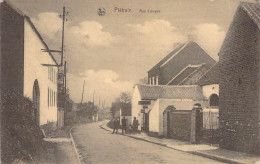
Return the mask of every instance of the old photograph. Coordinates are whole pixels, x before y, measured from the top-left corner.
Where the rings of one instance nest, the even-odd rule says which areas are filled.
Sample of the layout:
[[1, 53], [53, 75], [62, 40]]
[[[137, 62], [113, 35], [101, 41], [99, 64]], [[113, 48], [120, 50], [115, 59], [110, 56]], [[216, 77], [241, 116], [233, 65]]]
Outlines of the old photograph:
[[94, 0], [0, 0], [0, 78], [1, 140], [0, 163], [7, 164], [155, 164], [159, 163], [180, 164], [208, 164], [219, 163], [260, 164], [260, 0]]

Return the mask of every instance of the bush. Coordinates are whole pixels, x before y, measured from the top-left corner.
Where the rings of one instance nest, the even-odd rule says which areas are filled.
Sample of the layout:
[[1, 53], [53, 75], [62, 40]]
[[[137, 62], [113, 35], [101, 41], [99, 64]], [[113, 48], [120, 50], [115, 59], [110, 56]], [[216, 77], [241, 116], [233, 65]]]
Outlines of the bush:
[[40, 127], [36, 123], [36, 121], [33, 116], [34, 109], [33, 104], [30, 99], [23, 97], [23, 95], [13, 91], [6, 91], [2, 90], [2, 95], [0, 104], [2, 108], [1, 112], [2, 120], [1, 127], [2, 125], [1, 138], [1, 157], [3, 163], [11, 163], [15, 160], [19, 160], [27, 162], [32, 162], [38, 154], [40, 154], [43, 150], [43, 136]]

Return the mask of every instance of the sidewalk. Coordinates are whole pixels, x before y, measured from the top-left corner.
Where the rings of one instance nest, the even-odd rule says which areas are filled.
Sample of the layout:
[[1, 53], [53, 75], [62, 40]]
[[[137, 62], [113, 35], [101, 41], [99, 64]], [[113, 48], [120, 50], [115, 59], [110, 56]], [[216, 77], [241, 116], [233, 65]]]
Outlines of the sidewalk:
[[[258, 163], [260, 164], [260, 156], [253, 155], [240, 152], [238, 152], [227, 150], [212, 146], [204, 144], [192, 144], [188, 142], [172, 139], [163, 138], [163, 139], [158, 138], [149, 136], [144, 133], [140, 133], [142, 134], [125, 134], [125, 137], [126, 136], [137, 139], [142, 140], [156, 144], [163, 146], [180, 151], [181, 151], [193, 154], [198, 155], [212, 159], [227, 163], [250, 164], [254, 164]], [[106, 123], [100, 126], [100, 127], [108, 131], [112, 132], [112, 129], [108, 128]]]

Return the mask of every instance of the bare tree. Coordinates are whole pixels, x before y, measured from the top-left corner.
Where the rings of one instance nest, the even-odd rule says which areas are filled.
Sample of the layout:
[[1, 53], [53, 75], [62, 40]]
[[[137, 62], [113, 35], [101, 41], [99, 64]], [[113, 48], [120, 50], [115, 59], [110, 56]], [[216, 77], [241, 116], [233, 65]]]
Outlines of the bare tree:
[[137, 84], [148, 84], [148, 77], [144, 77], [140, 79], [139, 80]]

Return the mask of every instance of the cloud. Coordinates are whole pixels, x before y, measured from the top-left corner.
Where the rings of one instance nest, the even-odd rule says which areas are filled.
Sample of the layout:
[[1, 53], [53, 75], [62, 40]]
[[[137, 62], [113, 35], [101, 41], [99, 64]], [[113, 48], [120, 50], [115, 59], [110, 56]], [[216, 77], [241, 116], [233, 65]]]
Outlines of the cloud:
[[71, 39], [73, 38], [77, 38], [72, 40], [75, 41], [75, 39], [77, 43], [85, 44], [83, 45], [87, 46], [107, 46], [113, 43], [115, 43], [119, 41], [120, 37], [116, 36], [113, 36], [108, 32], [103, 31], [103, 26], [99, 23], [95, 21], [84, 21], [75, 26], [73, 26], [68, 29], [68, 33], [69, 33]]
[[84, 101], [92, 101], [94, 90], [95, 92], [95, 102], [98, 103], [99, 96], [103, 102], [104, 98], [106, 101], [106, 105], [110, 106], [113, 100], [119, 96], [120, 92], [127, 91], [131, 91], [134, 84], [128, 81], [123, 81], [119, 79], [119, 75], [115, 72], [111, 70], [101, 69], [103, 70], [88, 70], [77, 75], [72, 74], [68, 73], [68, 79], [67, 77], [68, 85], [69, 89], [70, 87], [70, 94], [72, 98], [75, 102], [80, 102], [81, 100], [82, 90], [83, 86], [83, 82], [85, 79], [85, 88]]
[[40, 32], [45, 36], [50, 39], [55, 39], [58, 34], [58, 32], [60, 32], [62, 28], [62, 21], [59, 17], [58, 13], [52, 12], [42, 12], [44, 13], [39, 13], [37, 17], [36, 18], [32, 18], [32, 20]]
[[194, 33], [197, 37], [197, 40], [198, 42], [214, 59], [218, 60], [218, 53], [223, 41], [225, 37], [225, 34], [226, 32], [220, 28], [217, 24], [210, 23], [206, 23], [204, 24], [200, 24], [196, 26], [195, 25], [195, 29]]
[[149, 53], [148, 54], [152, 53], [155, 54], [168, 52], [172, 50], [174, 45], [177, 43], [181, 43], [186, 41], [186, 37], [179, 32], [177, 28], [172, 25], [169, 21], [158, 19], [154, 19], [156, 20], [148, 21], [144, 22], [144, 24], [128, 24], [126, 25], [130, 28], [130, 32], [132, 32], [132, 36], [134, 37], [135, 42], [139, 41], [140, 45], [142, 45], [141, 47], [146, 49]]
[[[120, 36], [112, 36], [110, 33], [103, 30], [103, 26], [98, 22], [94, 21], [84, 21], [72, 26], [71, 26], [70, 22], [66, 22], [65, 26], [66, 38], [65, 36], [66, 41], [70, 44], [75, 44], [83, 46], [107, 46], [120, 40]], [[32, 20], [40, 32], [50, 40], [54, 40], [55, 38], [57, 41], [57, 37], [61, 38], [62, 23], [62, 19], [60, 19], [58, 13], [52, 12], [42, 12], [44, 13], [39, 13], [36, 18], [32, 18]]]

